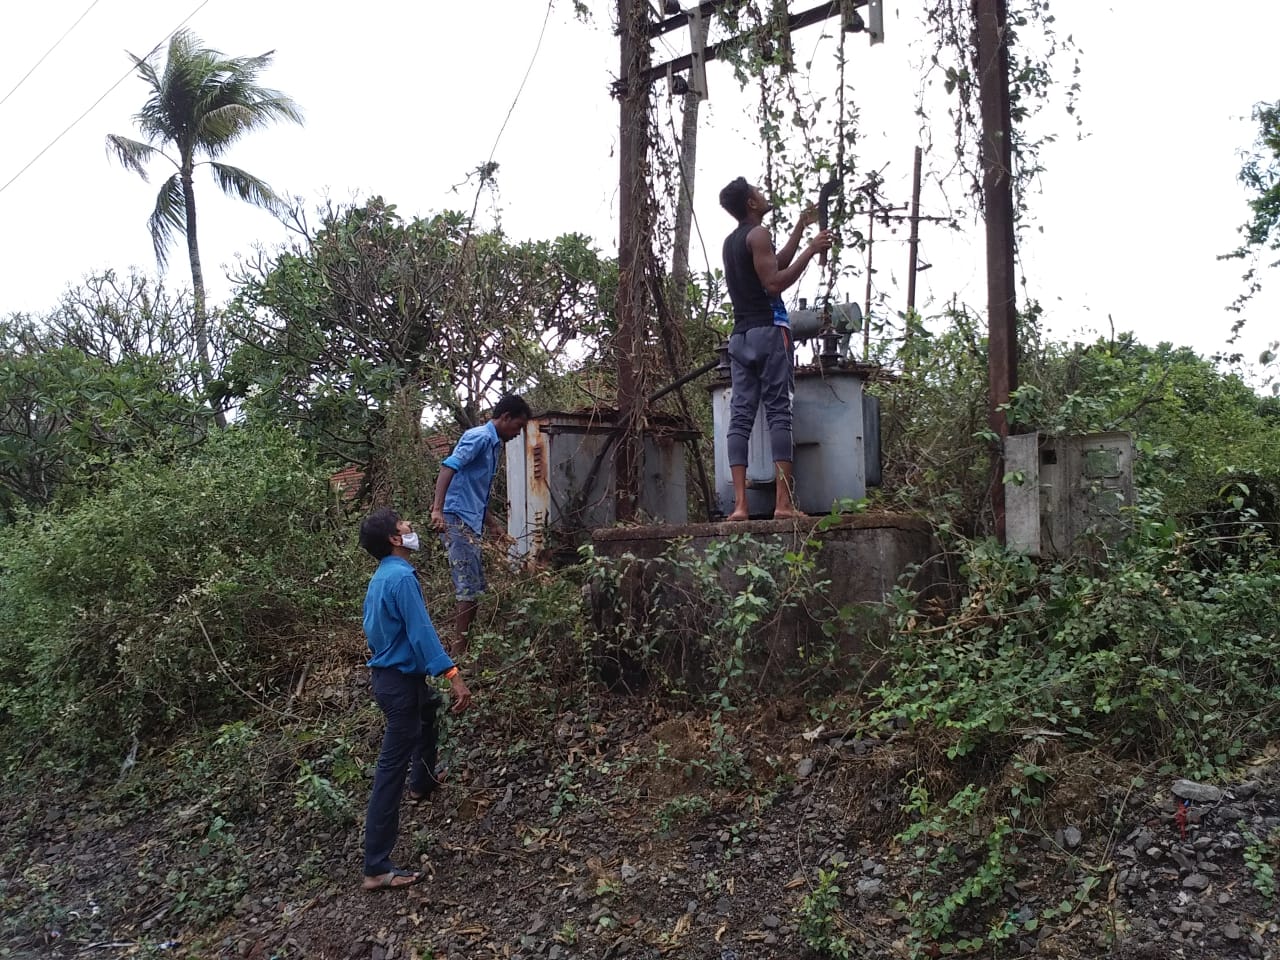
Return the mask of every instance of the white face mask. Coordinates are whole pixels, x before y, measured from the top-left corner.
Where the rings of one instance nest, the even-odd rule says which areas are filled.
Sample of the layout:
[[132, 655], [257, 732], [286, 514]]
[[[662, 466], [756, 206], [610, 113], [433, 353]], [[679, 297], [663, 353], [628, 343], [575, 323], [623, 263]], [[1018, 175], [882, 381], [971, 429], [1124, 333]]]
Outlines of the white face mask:
[[412, 551], [418, 551], [420, 548], [419, 534], [415, 531], [402, 535], [402, 547], [407, 550]]

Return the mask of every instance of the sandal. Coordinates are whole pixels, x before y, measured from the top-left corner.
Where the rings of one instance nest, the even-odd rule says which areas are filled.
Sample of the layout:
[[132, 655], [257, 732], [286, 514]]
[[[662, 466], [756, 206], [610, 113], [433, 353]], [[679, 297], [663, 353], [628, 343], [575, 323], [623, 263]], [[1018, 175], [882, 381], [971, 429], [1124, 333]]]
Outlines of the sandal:
[[377, 876], [365, 876], [362, 885], [362, 889], [369, 892], [390, 889], [396, 889], [411, 886], [422, 879], [423, 873], [396, 868], [387, 873]]

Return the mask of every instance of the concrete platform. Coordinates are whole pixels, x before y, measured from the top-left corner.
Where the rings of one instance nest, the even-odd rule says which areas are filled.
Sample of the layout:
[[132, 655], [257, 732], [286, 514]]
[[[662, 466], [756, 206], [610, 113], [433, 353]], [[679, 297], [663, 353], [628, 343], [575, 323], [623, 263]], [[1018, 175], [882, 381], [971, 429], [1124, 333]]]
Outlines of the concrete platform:
[[659, 557], [677, 539], [688, 538], [696, 548], [736, 535], [780, 539], [788, 549], [795, 550], [812, 538], [821, 544], [817, 556], [818, 565], [832, 582], [831, 597], [832, 603], [880, 603], [889, 595], [902, 573], [912, 564], [923, 564], [936, 552], [929, 525], [921, 519], [902, 514], [880, 512], [845, 515], [833, 524], [830, 517], [809, 517], [799, 520], [761, 520], [673, 525], [619, 526], [592, 530], [592, 543], [598, 555], [616, 557], [628, 552], [643, 560]]
[[[704, 658], [690, 655], [701, 639], [697, 632], [714, 617], [706, 604], [727, 602], [742, 589], [743, 580], [734, 572], [751, 550], [738, 551], [700, 592], [688, 580], [691, 576], [687, 565], [665, 563], [662, 558], [676, 542], [685, 541], [696, 556], [704, 556], [710, 547], [735, 537], [775, 544], [797, 554], [812, 541], [818, 548], [808, 550], [814, 561], [813, 577], [830, 583], [812, 602], [770, 618], [751, 642], [760, 669], [785, 669], [810, 657], [818, 642], [838, 648], [838, 658], [857, 670], [856, 662], [877, 649], [887, 630], [891, 613], [884, 604], [905, 572], [915, 564], [922, 568], [909, 585], [918, 594], [933, 588], [939, 579], [938, 572], [929, 562], [938, 552], [927, 522], [904, 514], [880, 512], [847, 515], [834, 521], [830, 517], [652, 526], [620, 526], [593, 530], [592, 544], [597, 556], [614, 559], [635, 558], [624, 563], [617, 594], [606, 596], [593, 590], [593, 610], [602, 661], [615, 660], [622, 675], [639, 670], [630, 651], [637, 641], [655, 642], [658, 635], [680, 634], [679, 624], [688, 624], [687, 634], [673, 645], [669, 635], [659, 643], [658, 659], [692, 685]], [[831, 624], [838, 616], [840, 628], [833, 636]]]

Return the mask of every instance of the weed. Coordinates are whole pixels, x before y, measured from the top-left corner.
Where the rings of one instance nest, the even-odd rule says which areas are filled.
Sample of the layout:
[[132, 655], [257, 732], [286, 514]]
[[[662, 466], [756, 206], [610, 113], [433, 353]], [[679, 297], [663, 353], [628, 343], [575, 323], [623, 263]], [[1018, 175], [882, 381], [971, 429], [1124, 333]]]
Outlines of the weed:
[[554, 818], [559, 818], [570, 807], [578, 803], [581, 796], [581, 788], [578, 782], [578, 771], [572, 762], [566, 762], [561, 765], [558, 775], [553, 782], [549, 777], [545, 783], [546, 788], [554, 788], [556, 792], [553, 798], [549, 809], [550, 815]]
[[303, 760], [298, 760], [299, 774], [295, 781], [295, 807], [314, 813], [335, 824], [346, 824], [354, 821], [355, 813], [351, 799], [328, 779], [317, 773], [310, 762]]
[[1252, 885], [1261, 895], [1269, 900], [1275, 897], [1277, 890], [1277, 866], [1280, 866], [1280, 827], [1271, 832], [1267, 838], [1261, 839], [1252, 834], [1246, 834], [1247, 844], [1243, 852], [1244, 862], [1252, 877]]
[[[982, 938], [955, 938], [961, 914], [992, 902], [1001, 894], [1005, 882], [1011, 878], [1018, 849], [1008, 817], [996, 816], [983, 842], [983, 853], [975, 866], [963, 867], [958, 844], [961, 837], [968, 835], [988, 791], [968, 784], [942, 805], [933, 804], [924, 785], [913, 785], [904, 809], [918, 818], [894, 839], [913, 851], [915, 862], [909, 874], [922, 880], [906, 901], [899, 901], [896, 907], [906, 915], [910, 928], [909, 940], [917, 946], [930, 943], [954, 944], [947, 952], [971, 952], [982, 947]], [[988, 929], [987, 940], [998, 940], [1010, 935], [1001, 922]], [[939, 898], [929, 896], [929, 884], [939, 880], [949, 889]]]
[[917, 610], [915, 595], [899, 589], [894, 665], [879, 692], [883, 706], [872, 720], [904, 719], [955, 732], [948, 757], [969, 755], [1017, 738], [1029, 724], [1078, 743], [1106, 742], [1115, 752], [1163, 756], [1193, 775], [1205, 776], [1228, 767], [1246, 747], [1246, 737], [1266, 737], [1269, 726], [1253, 722], [1280, 698], [1280, 614], [1270, 599], [1280, 592], [1280, 559], [1264, 554], [1232, 558], [1210, 574], [1196, 567], [1177, 539], [1162, 528], [1139, 534], [1102, 569], [1076, 564], [1041, 565], [987, 542], [961, 544], [959, 561], [967, 585], [957, 607], [937, 623]]
[[655, 814], [655, 820], [660, 831], [665, 834], [671, 831], [675, 823], [703, 816], [710, 812], [710, 803], [701, 795], [689, 794], [671, 798], [659, 807]]
[[840, 910], [842, 891], [840, 884], [841, 867], [834, 863], [830, 869], [820, 868], [818, 874], [818, 882], [802, 899], [796, 910], [798, 918], [798, 930], [807, 945], [822, 956], [845, 960], [854, 956], [854, 946], [843, 932], [845, 922]]

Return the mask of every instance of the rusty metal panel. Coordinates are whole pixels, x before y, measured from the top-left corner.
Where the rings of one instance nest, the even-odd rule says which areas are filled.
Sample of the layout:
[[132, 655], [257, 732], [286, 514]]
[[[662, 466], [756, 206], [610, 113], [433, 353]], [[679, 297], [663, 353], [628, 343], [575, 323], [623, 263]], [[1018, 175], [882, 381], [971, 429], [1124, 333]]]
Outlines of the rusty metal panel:
[[1049, 437], [1034, 433], [1007, 437], [1004, 448], [1008, 481], [1004, 484], [1007, 546], [1033, 556], [1058, 557], [1092, 553], [1100, 547], [1117, 542], [1130, 528], [1129, 508], [1135, 503], [1132, 474], [1134, 451], [1132, 437], [1128, 433], [1118, 432], [1075, 436]]
[[[522, 442], [508, 444], [508, 484], [513, 505], [507, 529], [517, 542], [515, 553], [534, 556], [548, 546], [547, 533], [561, 534], [571, 542], [576, 534], [616, 522], [616, 467], [617, 447], [612, 413], [548, 413], [530, 419]], [[688, 520], [684, 441], [697, 435], [690, 430], [660, 421], [643, 435], [639, 508], [650, 518], [662, 523], [684, 523]], [[519, 511], [515, 506], [517, 500], [524, 505]]]
[[1132, 523], [1127, 508], [1134, 504], [1133, 475], [1134, 446], [1131, 435], [1123, 431], [1071, 438], [1071, 483], [1067, 492], [1071, 529], [1071, 541], [1087, 550], [1094, 544], [1113, 544], [1126, 535]]
[[643, 478], [639, 505], [642, 513], [656, 522], [668, 524], [685, 524], [688, 520], [688, 499], [685, 442], [677, 437], [649, 431], [644, 437], [642, 461], [643, 465]]

